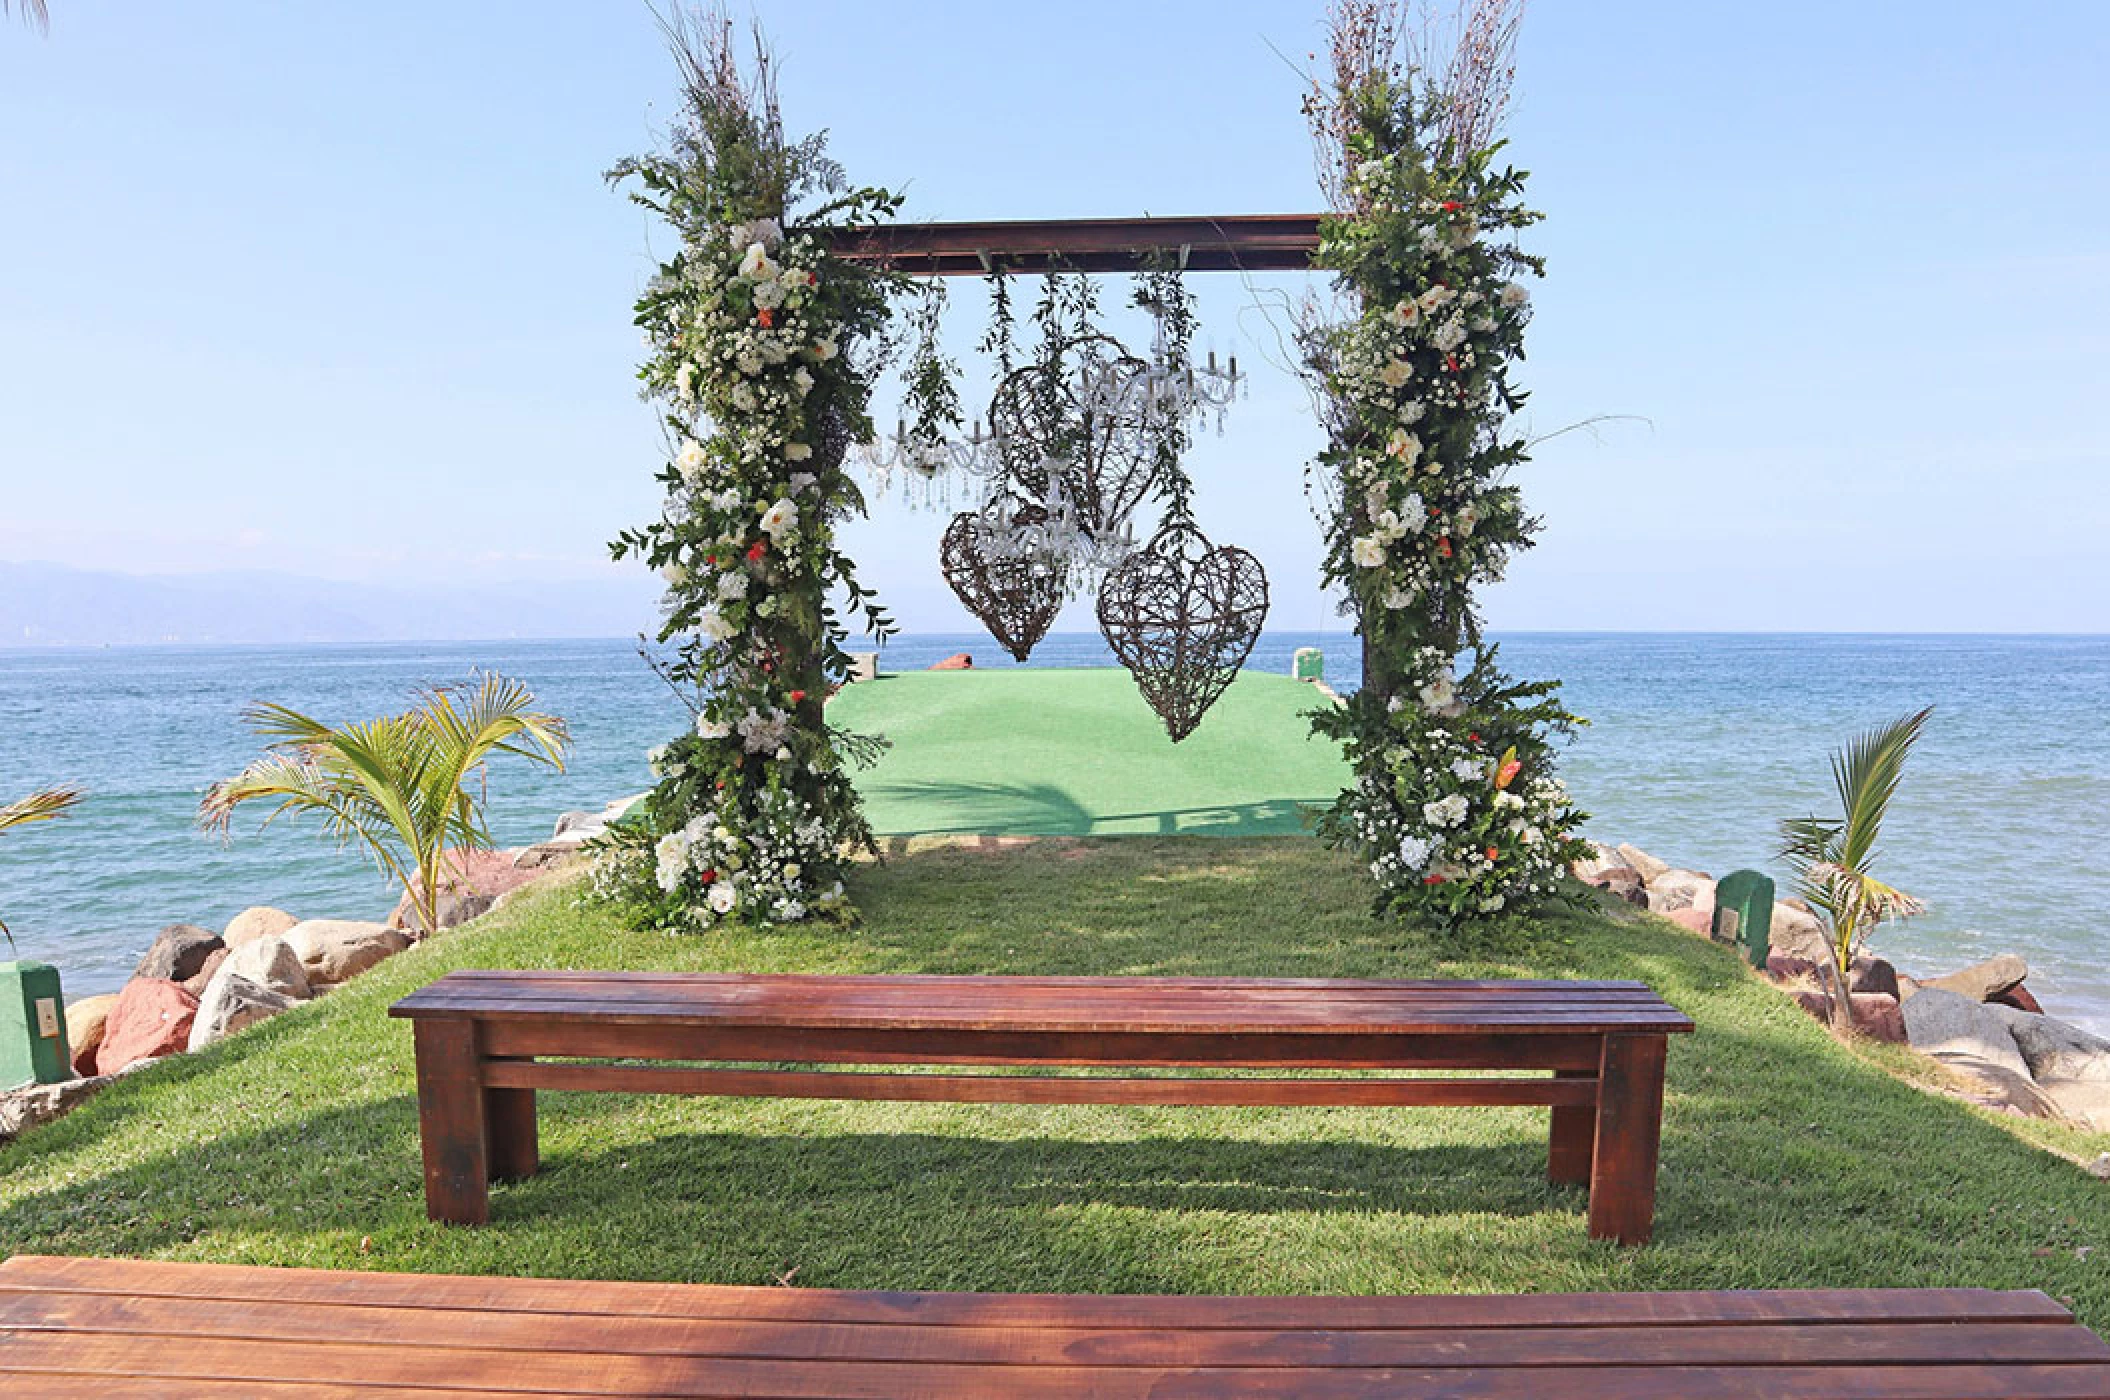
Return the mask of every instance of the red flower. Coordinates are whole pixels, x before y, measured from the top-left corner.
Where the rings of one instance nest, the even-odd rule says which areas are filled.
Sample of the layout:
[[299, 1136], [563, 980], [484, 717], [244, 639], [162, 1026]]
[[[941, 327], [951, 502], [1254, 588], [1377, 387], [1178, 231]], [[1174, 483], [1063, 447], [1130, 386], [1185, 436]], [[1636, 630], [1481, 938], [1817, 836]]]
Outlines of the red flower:
[[1424, 877], [1423, 882], [1424, 886], [1444, 884], [1447, 881], [1443, 875], [1431, 874]]
[[759, 562], [765, 556], [767, 549], [767, 540], [758, 538], [749, 548], [746, 552], [746, 558], [751, 562]]
[[714, 882], [718, 877], [718, 873], [713, 869], [708, 869], [702, 872], [701, 879], [703, 884], [708, 885]]
[[774, 321], [773, 309], [763, 308], [757, 311], [757, 320], [760, 326], [766, 329], [773, 327]]
[[1521, 761], [1511, 758], [1500, 765], [1497, 774], [1496, 783], [1497, 789], [1506, 789], [1515, 778], [1521, 770]]
[[715, 554], [706, 555], [706, 564], [715, 568], [717, 561]]
[[1490, 861], [1496, 861], [1499, 857], [1499, 849], [1495, 846], [1491, 845], [1485, 848], [1485, 856]]
[[1438, 543], [1438, 550], [1441, 556], [1447, 559], [1453, 557], [1454, 551], [1448, 536], [1439, 538]]
[[1476, 744], [1480, 742], [1480, 737], [1477, 732], [1469, 732], [1468, 737], [1469, 741]]
[[790, 692], [789, 698], [793, 704], [802, 703], [806, 697], [806, 692], [802, 689], [796, 689]]
[[1442, 205], [1443, 212], [1456, 212], [1463, 206], [1457, 201], [1445, 201]]
[[1444, 358], [1446, 369], [1449, 371], [1455, 373], [1459, 370], [1459, 366], [1454, 354], [1447, 351]]

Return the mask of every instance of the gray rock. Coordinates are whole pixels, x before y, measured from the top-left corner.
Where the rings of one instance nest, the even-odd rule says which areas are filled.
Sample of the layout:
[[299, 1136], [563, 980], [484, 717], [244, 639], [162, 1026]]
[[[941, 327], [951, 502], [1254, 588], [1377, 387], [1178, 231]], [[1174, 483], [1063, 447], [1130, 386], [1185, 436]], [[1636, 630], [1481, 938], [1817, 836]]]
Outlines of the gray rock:
[[1632, 868], [1639, 872], [1644, 884], [1671, 870], [1668, 864], [1631, 845], [1623, 844], [1616, 848], [1617, 854]]
[[305, 1000], [314, 994], [300, 956], [282, 936], [257, 939], [232, 951], [214, 975], [215, 982], [224, 977], [241, 977], [279, 994], [297, 1000]]
[[585, 833], [589, 830], [597, 831], [607, 824], [596, 814], [576, 810], [560, 814], [552, 834], [552, 839], [567, 838], [574, 840], [587, 839]]
[[1985, 1107], [1998, 1109], [2033, 1118], [2058, 1119], [2064, 1116], [2060, 1107], [2027, 1073], [2019, 1073], [2007, 1065], [1993, 1063], [1965, 1053], [1938, 1053], [1934, 1057], [1966, 1078], [1970, 1084], [1969, 1099]]
[[193, 1053], [298, 1004], [295, 999], [239, 974], [229, 975], [222, 969], [208, 986], [193, 1023], [186, 1050]]
[[2020, 956], [2004, 954], [1953, 973], [1921, 981], [1924, 988], [1947, 990], [1983, 1002], [2012, 989], [2028, 976], [2028, 966]]
[[1715, 882], [1703, 873], [1673, 868], [1648, 881], [1648, 906], [1652, 912], [1665, 914], [1685, 909], [1698, 909], [1704, 913], [1711, 913], [1715, 899]]
[[2026, 1077], [2033, 1077], [2027, 1060], [2016, 1043], [2005, 1020], [1992, 1009], [1952, 992], [1926, 987], [1900, 1004], [1909, 1042], [1917, 1049], [1944, 1059], [1957, 1055], [1971, 1056]]
[[1628, 872], [1638, 881], [1638, 875], [1617, 851], [1600, 843], [1590, 842], [1591, 854], [1574, 862], [1570, 869], [1577, 880], [1587, 884], [1595, 884], [1612, 876], [1614, 872]]
[[[2024, 1012], [1991, 1003], [1983, 1008], [1989, 1015], [2003, 1022], [2034, 1077], [2041, 1082], [2053, 1079], [2110, 1083], [2110, 1041], [2047, 1015]], [[1932, 983], [1922, 988], [1922, 997], [1934, 990]]]
[[108, 1085], [114, 1076], [91, 1076], [49, 1084], [37, 1084], [0, 1094], [0, 1146], [10, 1143], [21, 1134], [58, 1118]]
[[133, 976], [180, 982], [199, 972], [209, 956], [224, 945], [220, 936], [195, 925], [176, 923], [163, 928], [135, 969]]

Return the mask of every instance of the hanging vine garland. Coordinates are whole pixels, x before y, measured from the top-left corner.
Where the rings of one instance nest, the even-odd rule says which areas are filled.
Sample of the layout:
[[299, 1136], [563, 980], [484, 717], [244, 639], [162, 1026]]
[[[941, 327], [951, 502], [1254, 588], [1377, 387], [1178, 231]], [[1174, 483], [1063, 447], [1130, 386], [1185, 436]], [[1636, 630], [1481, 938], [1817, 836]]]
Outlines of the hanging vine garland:
[[1068, 558], [1036, 536], [1048, 526], [1048, 512], [1039, 505], [1001, 496], [977, 511], [956, 514], [942, 536], [940, 554], [942, 574], [962, 604], [1016, 660], [1023, 663], [1052, 626], [1068, 594], [1069, 570]]
[[1235, 546], [1214, 546], [1188, 519], [1170, 519], [1145, 546], [1109, 572], [1098, 597], [1097, 618], [1108, 642], [1176, 743], [1188, 736], [1233, 680], [1249, 655], [1264, 625], [1270, 600], [1265, 572], [1256, 557]]

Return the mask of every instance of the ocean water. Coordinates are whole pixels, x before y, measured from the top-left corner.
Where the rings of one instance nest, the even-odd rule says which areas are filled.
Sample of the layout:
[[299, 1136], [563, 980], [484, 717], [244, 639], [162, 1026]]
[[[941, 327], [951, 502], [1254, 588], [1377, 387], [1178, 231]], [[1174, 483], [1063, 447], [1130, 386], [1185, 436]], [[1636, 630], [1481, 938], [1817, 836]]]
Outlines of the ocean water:
[[[1933, 906], [1925, 917], [1880, 931], [1876, 948], [1909, 970], [1931, 975], [2006, 950], [2030, 961], [2033, 987], [2051, 1010], [2110, 1034], [2110, 860], [2110, 637], [1521, 634], [1499, 639], [1512, 672], [1562, 678], [1569, 705], [1592, 720], [1569, 751], [1564, 769], [1598, 839], [1632, 842], [1670, 861], [1720, 874], [1744, 865], [1782, 874], [1774, 857], [1776, 821], [1829, 803], [1828, 751], [1858, 730], [1933, 703], [1937, 712], [1911, 764], [1887, 833], [1884, 870]], [[462, 679], [480, 665], [520, 678], [574, 727], [574, 761], [561, 776], [516, 763], [493, 769], [489, 811], [495, 837], [508, 845], [544, 837], [564, 810], [593, 807], [648, 784], [642, 753], [680, 727], [685, 712], [625, 641], [282, 648], [164, 648], [0, 653], [0, 797], [65, 780], [89, 787], [92, 802], [67, 823], [23, 829], [0, 838], [0, 915], [14, 928], [19, 954], [57, 964], [72, 997], [116, 988], [161, 925], [180, 920], [216, 928], [247, 904], [275, 903], [304, 916], [381, 917], [393, 901], [372, 867], [295, 818], [259, 831], [260, 815], [242, 818], [226, 844], [197, 831], [192, 816], [205, 786], [238, 770], [256, 750], [239, 717], [247, 702], [268, 698], [339, 721], [397, 708], [417, 685]], [[1248, 665], [1285, 674], [1297, 646], [1320, 646], [1332, 685], [1351, 690], [1358, 681], [1354, 638], [1344, 633], [1266, 635]], [[986, 666], [1012, 664], [986, 637], [929, 635], [892, 642], [883, 664], [906, 671], [961, 650]], [[1112, 664], [1096, 633], [1051, 636], [1033, 656], [1035, 666]]]

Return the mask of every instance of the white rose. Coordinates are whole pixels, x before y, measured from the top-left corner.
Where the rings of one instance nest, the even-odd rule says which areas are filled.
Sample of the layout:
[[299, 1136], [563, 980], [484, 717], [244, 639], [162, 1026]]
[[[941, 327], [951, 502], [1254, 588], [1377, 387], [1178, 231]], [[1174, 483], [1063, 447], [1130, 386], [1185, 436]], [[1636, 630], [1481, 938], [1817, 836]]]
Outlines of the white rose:
[[1454, 318], [1445, 322], [1431, 338], [1437, 349], [1446, 352], [1452, 351], [1467, 338], [1466, 328], [1460, 321]]
[[1377, 534], [1387, 541], [1396, 540], [1406, 531], [1397, 513], [1389, 509], [1383, 509], [1376, 514], [1372, 523]]
[[795, 472], [790, 475], [789, 482], [791, 494], [795, 496], [806, 493], [817, 485], [818, 479], [813, 473]]
[[708, 892], [707, 901], [710, 908], [720, 915], [726, 915], [732, 912], [738, 901], [737, 893], [728, 881], [720, 880], [713, 883]]
[[677, 470], [683, 478], [693, 484], [701, 478], [707, 465], [707, 455], [702, 445], [692, 439], [684, 439], [679, 450], [676, 461]]
[[673, 561], [664, 566], [660, 572], [665, 582], [672, 587], [680, 587], [685, 585], [691, 577], [689, 569], [678, 561]]
[[796, 528], [798, 523], [798, 513], [796, 505], [788, 499], [779, 499], [761, 514], [759, 527], [775, 539], [780, 539], [782, 535]]
[[712, 719], [705, 715], [699, 715], [696, 722], [695, 731], [698, 736], [707, 740], [720, 740], [730, 737], [733, 731], [730, 724]]
[[1403, 610], [1412, 605], [1413, 595], [1397, 586], [1388, 589], [1382, 600], [1383, 605], [1386, 609], [1396, 611]]
[[676, 392], [679, 399], [686, 401], [693, 399], [694, 364], [684, 362], [676, 371], [675, 382]]
[[1355, 564], [1363, 568], [1380, 568], [1385, 562], [1385, 553], [1382, 543], [1372, 536], [1357, 536], [1352, 543], [1352, 557]]
[[1454, 526], [1456, 534], [1462, 538], [1471, 536], [1479, 520], [1479, 514], [1476, 508], [1469, 505], [1460, 509], [1454, 517]]
[[1412, 375], [1411, 365], [1404, 360], [1393, 359], [1380, 372], [1380, 379], [1389, 387], [1396, 389], [1402, 387]]
[[809, 444], [798, 442], [789, 442], [784, 449], [784, 456], [788, 461], [799, 462], [810, 460], [813, 455], [813, 449]]
[[1447, 677], [1440, 676], [1418, 690], [1418, 697], [1425, 709], [1440, 710], [1451, 704], [1455, 696], [1455, 688], [1453, 682]]
[[1386, 319], [1393, 325], [1400, 328], [1412, 327], [1420, 319], [1421, 309], [1414, 299], [1409, 298], [1400, 302], [1386, 313]]
[[776, 280], [780, 272], [779, 265], [770, 259], [764, 246], [759, 240], [750, 244], [739, 265], [740, 275], [756, 282]]
[[825, 362], [834, 358], [838, 352], [838, 346], [832, 338], [823, 338], [815, 343], [812, 349], [813, 358], [820, 362]]
[[1420, 311], [1425, 313], [1435, 311], [1451, 299], [1453, 294], [1450, 288], [1439, 283], [1425, 290], [1417, 300]]
[[735, 636], [735, 630], [716, 608], [706, 608], [698, 618], [697, 631], [708, 641], [714, 644], [725, 642]]
[[1500, 304], [1505, 307], [1516, 307], [1527, 301], [1529, 296], [1529, 290], [1520, 282], [1512, 281], [1504, 284], [1499, 293]]
[[793, 381], [798, 391], [802, 395], [809, 393], [815, 385], [815, 379], [811, 372], [802, 366], [793, 374]]
[[762, 218], [734, 226], [730, 232], [730, 241], [736, 246], [774, 248], [783, 238], [782, 226], [774, 218]]
[[1401, 427], [1393, 431], [1385, 449], [1387, 455], [1398, 460], [1404, 465], [1412, 465], [1419, 457], [1422, 450], [1422, 444], [1418, 437]]

